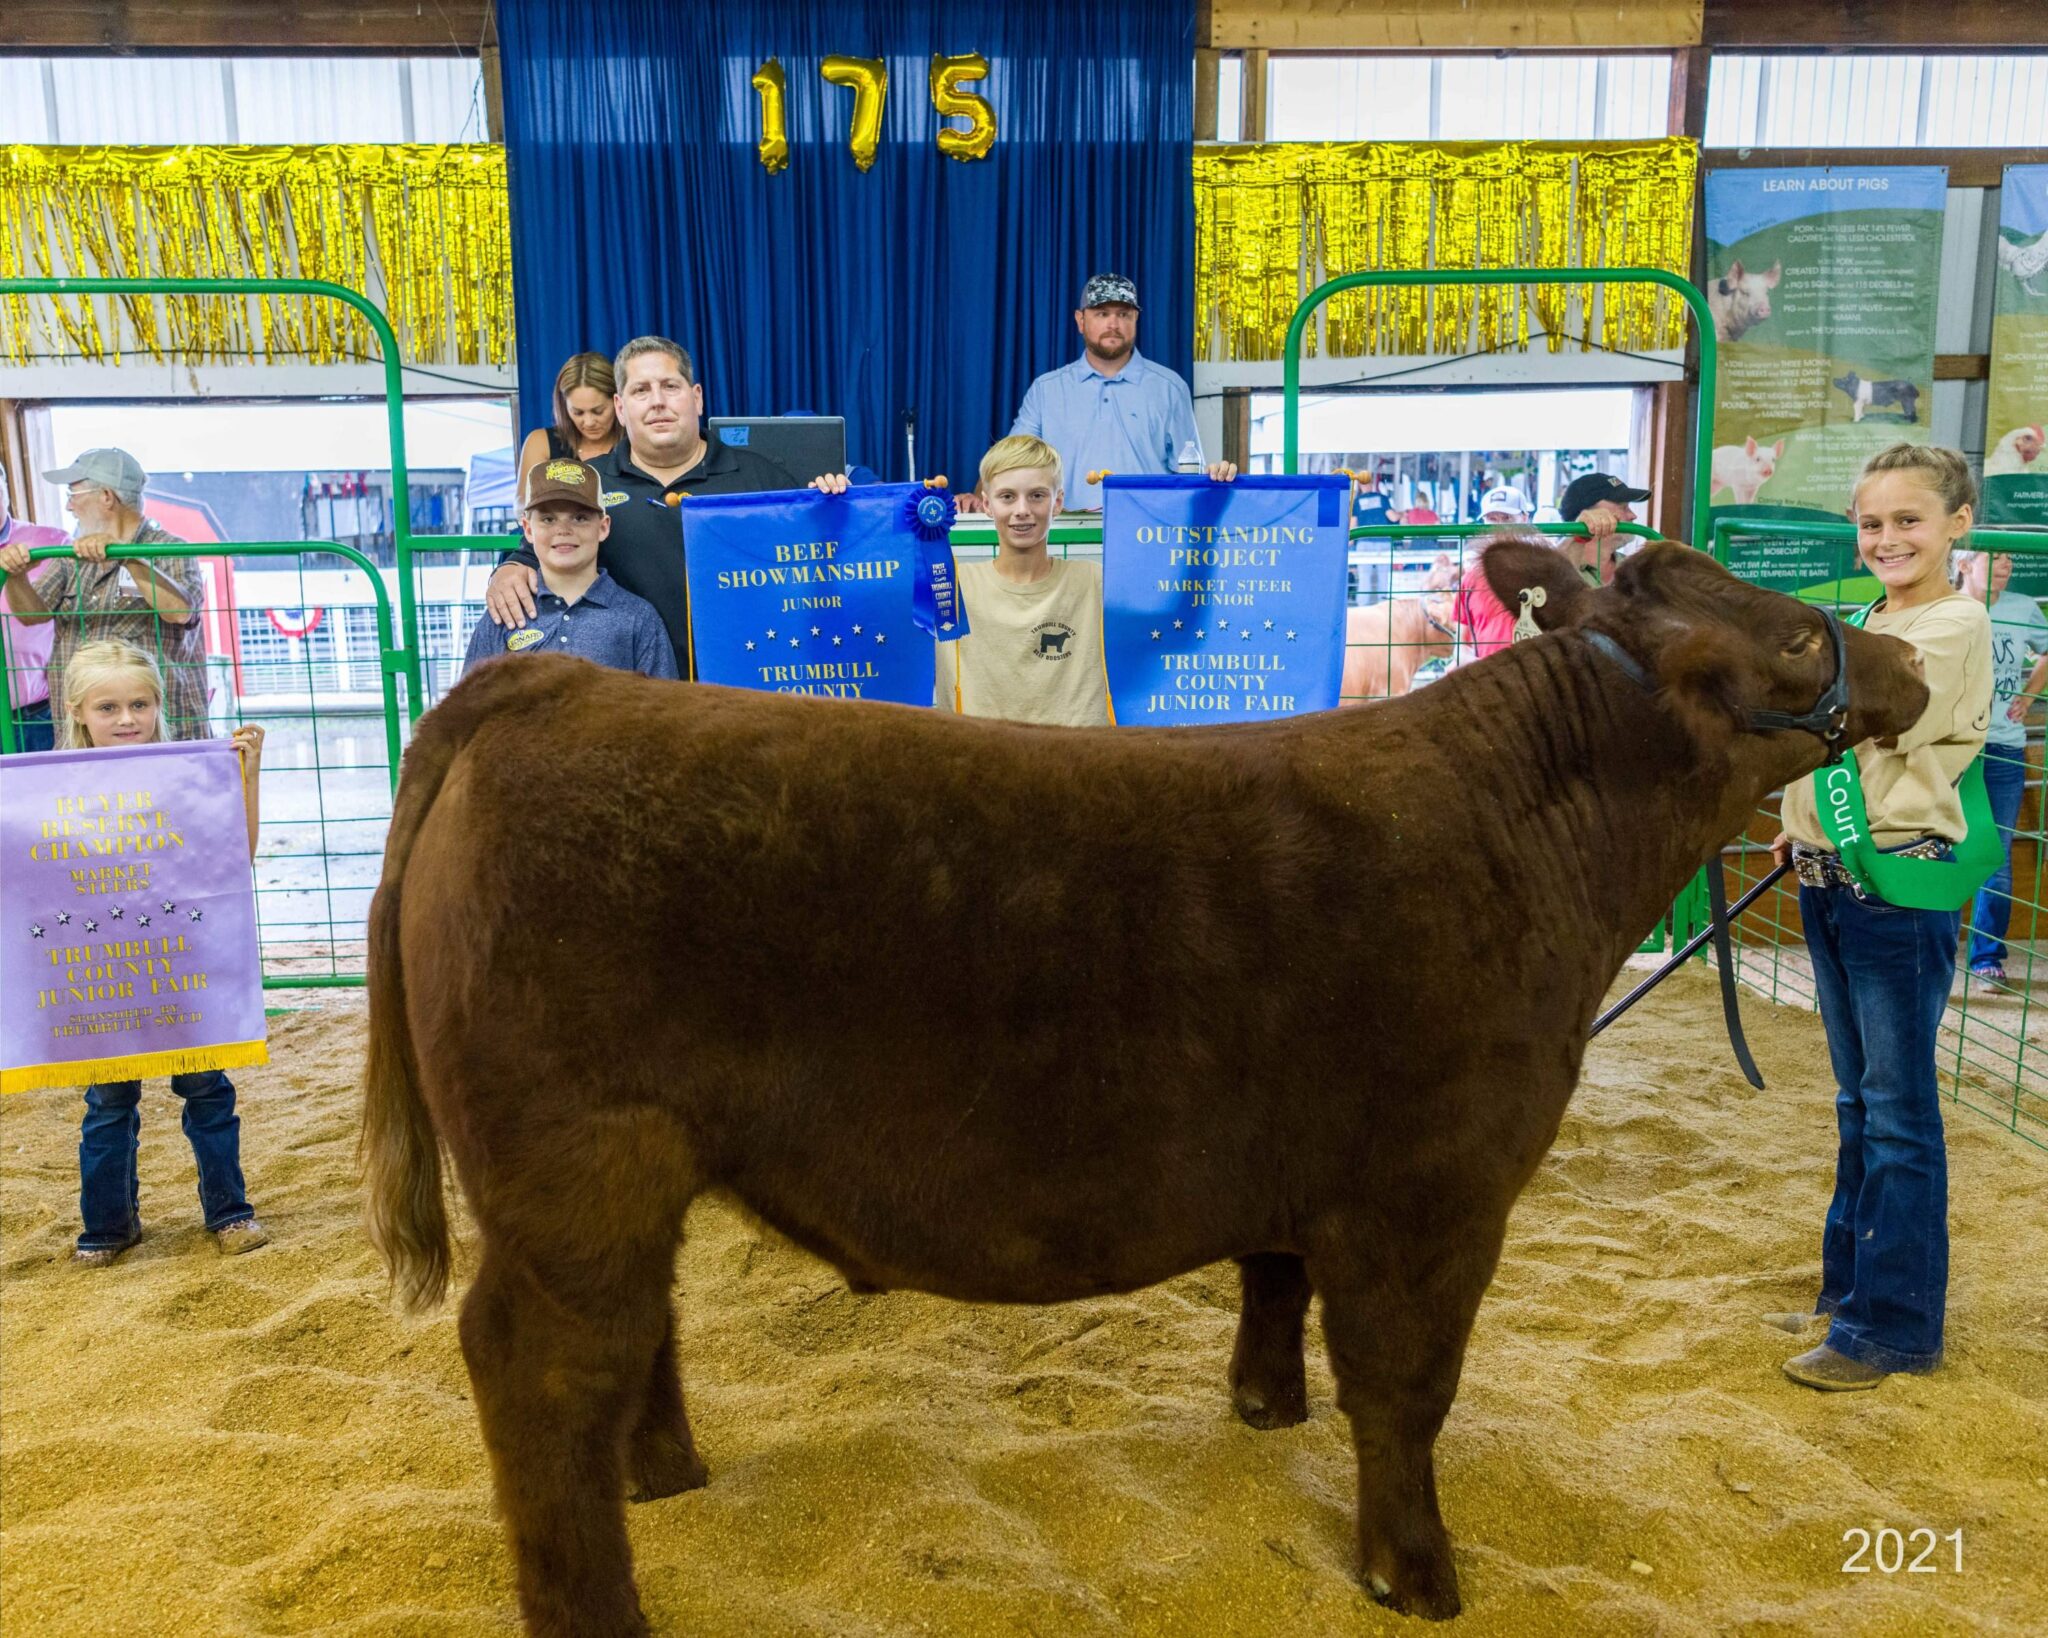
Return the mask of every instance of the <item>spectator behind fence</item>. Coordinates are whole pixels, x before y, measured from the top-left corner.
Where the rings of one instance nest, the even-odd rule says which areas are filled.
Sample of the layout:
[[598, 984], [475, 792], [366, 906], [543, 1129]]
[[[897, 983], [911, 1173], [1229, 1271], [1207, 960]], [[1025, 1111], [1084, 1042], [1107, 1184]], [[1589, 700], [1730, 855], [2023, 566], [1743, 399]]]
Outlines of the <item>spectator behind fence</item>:
[[55, 559], [47, 574], [35, 580], [9, 572], [6, 591], [9, 606], [24, 623], [55, 622], [47, 679], [51, 697], [62, 698], [66, 665], [82, 645], [98, 641], [126, 641], [160, 663], [166, 684], [164, 738], [199, 739], [210, 737], [201, 617], [205, 587], [198, 563], [189, 557], [108, 559], [108, 547], [119, 543], [174, 544], [179, 540], [143, 515], [140, 507], [147, 476], [133, 456], [117, 448], [86, 451], [72, 465], [43, 473], [47, 481], [67, 485], [67, 504], [76, 521], [75, 558]]
[[[9, 617], [5, 622], [5, 702], [14, 714], [18, 748], [23, 751], [47, 751], [55, 746], [47, 671], [55, 632], [50, 621], [35, 623]], [[35, 548], [62, 544], [67, 537], [62, 529], [24, 522], [11, 514], [10, 494], [5, 469], [0, 466], [0, 571], [10, 578], [10, 593], [5, 602], [12, 605], [11, 583], [14, 578], [30, 578], [29, 554]], [[49, 565], [35, 569], [35, 579], [48, 578]]]
[[574, 460], [552, 460], [525, 473], [522, 524], [527, 546], [536, 554], [541, 581], [533, 617], [508, 631], [484, 612], [473, 629], [463, 675], [496, 656], [545, 653], [572, 654], [609, 667], [672, 680], [678, 676], [675, 654], [664, 623], [651, 603], [622, 589], [598, 564], [600, 548], [612, 521], [602, 508], [600, 476], [592, 467]]
[[[1567, 556], [1596, 588], [1612, 580], [1618, 525], [1636, 520], [1631, 502], [1648, 499], [1650, 491], [1632, 488], [1610, 474], [1589, 473], [1573, 481], [1561, 495], [1558, 509], [1562, 521], [1582, 524], [1588, 536], [1545, 537], [1545, 542]], [[1486, 580], [1481, 562], [1476, 557], [1465, 573], [1455, 600], [1455, 621], [1466, 633], [1477, 657], [1484, 658], [1511, 643], [1516, 614], [1501, 603]], [[1501, 491], [1495, 490], [1485, 498], [1487, 521], [1494, 521], [1495, 502]]]
[[[2027, 731], [2026, 720], [2048, 678], [2048, 620], [2033, 597], [2007, 592], [2013, 566], [2010, 556], [1958, 550], [1953, 557], [1966, 595], [1988, 607], [1991, 622], [1994, 698], [1983, 763], [1985, 783], [2005, 854], [2002, 865], [1978, 893], [1971, 916], [1968, 966], [1976, 978], [1995, 985], [2007, 984], [2005, 937], [2012, 909], [2012, 839], [2025, 788]], [[2030, 656], [2037, 662], [2022, 682]]]
[[1516, 526], [1524, 524], [1529, 520], [1528, 503], [1519, 488], [1502, 483], [1486, 491], [1481, 500], [1481, 521], [1494, 526]]
[[1587, 530], [1586, 537], [1568, 536], [1557, 537], [1554, 544], [1596, 588], [1613, 580], [1616, 551], [1623, 538], [1616, 533], [1620, 524], [1637, 522], [1633, 504], [1650, 500], [1651, 490], [1632, 487], [1611, 474], [1595, 472], [1582, 475], [1567, 486], [1557, 502], [1561, 521], [1581, 523]]
[[612, 361], [600, 353], [586, 352], [574, 356], [560, 369], [553, 390], [553, 425], [530, 432], [521, 448], [517, 465], [520, 480], [533, 467], [549, 460], [591, 461], [612, 451], [620, 432], [614, 401], [616, 390]]
[[[79, 1148], [81, 1229], [73, 1261], [83, 1269], [109, 1266], [142, 1237], [137, 1162], [141, 1081], [129, 1080], [88, 1085]], [[162, 741], [164, 690], [156, 665], [145, 652], [118, 640], [78, 645], [67, 668], [59, 723], [64, 748], [124, 748]], [[195, 1157], [204, 1225], [224, 1256], [258, 1249], [269, 1239], [249, 1203], [240, 1160], [236, 1091], [227, 1074], [217, 1069], [199, 1069], [171, 1075], [171, 1091], [182, 1101], [182, 1125]], [[245, 724], [232, 735], [241, 763], [248, 855], [253, 864], [259, 835], [259, 784], [264, 729]]]

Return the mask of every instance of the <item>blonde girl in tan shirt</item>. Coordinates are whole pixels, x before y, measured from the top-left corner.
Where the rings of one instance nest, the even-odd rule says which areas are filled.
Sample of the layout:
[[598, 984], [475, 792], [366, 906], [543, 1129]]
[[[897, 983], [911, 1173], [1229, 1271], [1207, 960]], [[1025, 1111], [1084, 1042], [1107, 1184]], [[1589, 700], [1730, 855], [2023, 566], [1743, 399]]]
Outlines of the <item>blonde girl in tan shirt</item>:
[[[1941, 1361], [1948, 1266], [1946, 1159], [1936, 1077], [1936, 1039], [1958, 959], [1960, 911], [1896, 907], [1852, 881], [1827, 836], [1809, 779], [1786, 790], [1776, 851], [1799, 871], [1801, 914], [1838, 1090], [1836, 1187], [1823, 1230], [1821, 1286], [1813, 1314], [1769, 1315], [1766, 1321], [1797, 1332], [1810, 1320], [1827, 1319], [1827, 1339], [1783, 1367], [1796, 1382], [1833, 1391], [1872, 1388], [1892, 1371], [1932, 1371]], [[1993, 692], [1992, 631], [1986, 607], [1950, 582], [1950, 554], [1971, 529], [1976, 491], [1963, 457], [1955, 450], [1900, 444], [1871, 458], [1857, 483], [1851, 506], [1862, 564], [1884, 588], [1865, 628], [1906, 639], [1920, 652], [1931, 698], [1918, 724], [1892, 742], [1856, 747], [1871, 840], [1880, 853], [1946, 858], [1966, 833], [1957, 783], [1986, 741]]]

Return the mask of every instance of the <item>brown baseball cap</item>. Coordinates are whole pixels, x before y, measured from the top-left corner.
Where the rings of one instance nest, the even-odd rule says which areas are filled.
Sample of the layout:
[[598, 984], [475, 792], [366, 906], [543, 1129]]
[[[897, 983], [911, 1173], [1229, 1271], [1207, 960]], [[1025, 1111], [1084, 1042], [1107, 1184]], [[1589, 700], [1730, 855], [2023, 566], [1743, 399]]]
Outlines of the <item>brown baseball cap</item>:
[[529, 510], [549, 501], [566, 502], [600, 514], [604, 511], [599, 476], [592, 467], [582, 462], [568, 459], [553, 459], [528, 469], [521, 511]]

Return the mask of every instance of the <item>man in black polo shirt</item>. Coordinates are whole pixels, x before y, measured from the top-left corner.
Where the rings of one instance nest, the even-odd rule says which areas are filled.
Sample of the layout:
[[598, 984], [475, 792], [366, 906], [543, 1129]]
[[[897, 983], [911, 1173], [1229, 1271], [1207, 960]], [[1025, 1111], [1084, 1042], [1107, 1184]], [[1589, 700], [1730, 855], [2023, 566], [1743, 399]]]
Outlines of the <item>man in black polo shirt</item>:
[[[690, 654], [684, 551], [678, 508], [692, 495], [759, 492], [802, 487], [785, 469], [757, 453], [702, 436], [703, 399], [688, 353], [674, 341], [645, 335], [626, 344], [615, 358], [616, 412], [624, 434], [612, 450], [589, 463], [599, 475], [611, 528], [599, 555], [602, 568], [619, 586], [651, 603], [666, 625], [679, 662]], [[531, 621], [539, 568], [530, 546], [522, 546], [495, 571], [485, 593], [490, 618], [508, 629]]]

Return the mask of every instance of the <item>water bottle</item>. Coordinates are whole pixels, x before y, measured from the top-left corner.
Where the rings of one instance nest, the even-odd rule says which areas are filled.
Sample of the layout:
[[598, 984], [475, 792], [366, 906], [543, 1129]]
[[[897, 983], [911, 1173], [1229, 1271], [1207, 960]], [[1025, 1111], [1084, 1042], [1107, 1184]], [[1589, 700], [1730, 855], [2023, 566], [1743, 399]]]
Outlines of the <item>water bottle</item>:
[[1205, 469], [1198, 443], [1193, 440], [1188, 440], [1181, 446], [1175, 468], [1176, 472], [1182, 474], [1201, 474]]

